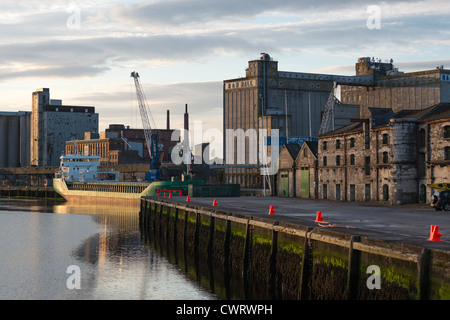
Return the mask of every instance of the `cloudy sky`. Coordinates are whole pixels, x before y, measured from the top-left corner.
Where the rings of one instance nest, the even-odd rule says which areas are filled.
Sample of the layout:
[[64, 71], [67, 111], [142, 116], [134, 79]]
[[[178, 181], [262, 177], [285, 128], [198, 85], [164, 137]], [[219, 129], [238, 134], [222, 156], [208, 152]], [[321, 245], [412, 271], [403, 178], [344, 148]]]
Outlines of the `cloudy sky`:
[[[171, 110], [171, 125], [182, 129], [184, 104], [189, 104], [191, 121], [203, 121], [203, 129], [214, 128], [222, 129], [222, 81], [243, 76], [249, 60], [259, 59], [261, 52], [266, 52], [279, 62], [279, 69], [285, 71], [314, 72], [353, 75], [357, 57], [368, 56], [393, 61], [403, 71], [431, 70], [440, 64], [450, 68], [450, 0], [415, 1], [307, 0], [163, 0], [95, 1], [91, 0], [67, 1], [1, 0], [0, 8], [0, 111], [30, 110], [32, 92], [37, 88], [50, 87], [51, 98], [62, 99], [64, 104], [95, 106], [100, 118], [100, 132], [113, 122], [141, 128], [131, 71], [138, 71], [156, 124], [165, 128], [165, 114], [167, 109]], [[378, 6], [379, 11], [374, 11], [372, 5]]]

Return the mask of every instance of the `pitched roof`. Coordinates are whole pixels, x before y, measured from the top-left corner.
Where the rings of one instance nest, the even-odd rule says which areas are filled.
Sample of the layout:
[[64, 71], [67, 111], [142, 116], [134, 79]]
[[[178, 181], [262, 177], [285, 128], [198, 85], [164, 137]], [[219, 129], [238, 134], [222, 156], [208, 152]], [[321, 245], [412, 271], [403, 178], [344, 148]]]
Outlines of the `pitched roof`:
[[317, 156], [318, 150], [318, 141], [305, 141], [305, 143], [314, 155]]
[[289, 152], [292, 158], [295, 160], [301, 148], [301, 145], [299, 144], [285, 144], [284, 146]]
[[440, 103], [435, 105], [434, 105], [425, 109], [411, 113], [398, 114], [398, 117], [405, 118], [414, 118], [420, 121], [430, 121], [430, 119], [436, 120], [441, 119], [442, 119], [446, 113], [448, 118], [448, 113], [450, 110], [450, 103]]
[[320, 136], [320, 137], [337, 135], [346, 133], [361, 132], [362, 132], [363, 128], [362, 122], [358, 122], [360, 121], [356, 122], [353, 122], [347, 125], [340, 128], [336, 129], [332, 131], [327, 132], [321, 135]]

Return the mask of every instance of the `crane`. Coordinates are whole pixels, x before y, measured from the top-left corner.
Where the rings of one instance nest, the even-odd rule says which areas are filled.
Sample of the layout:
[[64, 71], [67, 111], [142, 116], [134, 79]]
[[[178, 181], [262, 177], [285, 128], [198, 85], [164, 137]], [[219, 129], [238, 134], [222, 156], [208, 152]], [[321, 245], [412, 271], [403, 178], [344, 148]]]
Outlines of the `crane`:
[[[325, 106], [325, 108], [321, 124], [319, 131], [319, 135], [321, 135], [329, 131], [330, 121], [333, 122], [334, 112], [334, 107], [338, 102], [338, 101], [335, 95], [336, 95], [337, 86], [338, 86], [337, 82], [334, 82], [333, 85], [331, 92]], [[334, 130], [334, 126], [332, 123], [331, 128], [332, 126], [331, 130]]]
[[160, 174], [159, 169], [160, 165], [159, 156], [158, 135], [158, 131], [152, 132], [152, 126], [150, 125], [150, 121], [155, 129], [156, 126], [150, 111], [147, 104], [145, 95], [139, 80], [139, 74], [136, 72], [132, 72], [131, 76], [134, 80], [139, 107], [142, 122], [146, 144], [151, 158], [150, 167], [150, 172], [146, 174], [146, 180], [153, 181], [159, 179]]

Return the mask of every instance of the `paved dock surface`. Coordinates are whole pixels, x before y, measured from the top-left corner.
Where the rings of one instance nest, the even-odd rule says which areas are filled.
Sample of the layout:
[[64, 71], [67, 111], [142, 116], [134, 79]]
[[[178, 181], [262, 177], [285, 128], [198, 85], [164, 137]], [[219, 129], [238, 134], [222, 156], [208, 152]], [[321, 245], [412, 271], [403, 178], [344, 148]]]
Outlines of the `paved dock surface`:
[[[327, 229], [334, 231], [364, 236], [374, 239], [392, 242], [399, 242], [404, 244], [450, 251], [450, 212], [436, 211], [428, 205], [418, 204], [391, 206], [372, 203], [350, 202], [342, 202], [326, 200], [316, 200], [293, 198], [267, 197], [251, 197], [217, 198], [217, 207], [212, 207], [214, 198], [192, 198], [191, 202], [187, 203], [185, 197], [175, 197], [169, 200], [166, 196], [166, 201], [196, 205], [208, 208], [221, 210], [290, 223]], [[438, 225], [442, 241], [428, 241], [431, 225]], [[315, 222], [317, 211], [321, 211], [324, 223], [319, 224]], [[271, 204], [274, 208], [276, 214], [268, 215]]]

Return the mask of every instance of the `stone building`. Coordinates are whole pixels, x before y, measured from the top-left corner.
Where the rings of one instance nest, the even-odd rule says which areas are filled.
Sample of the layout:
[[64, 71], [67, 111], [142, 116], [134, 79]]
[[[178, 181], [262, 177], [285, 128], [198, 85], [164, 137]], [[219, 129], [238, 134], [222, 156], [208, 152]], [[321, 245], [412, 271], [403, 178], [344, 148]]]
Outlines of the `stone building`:
[[319, 198], [346, 201], [381, 201], [392, 204], [415, 203], [429, 201], [433, 190], [426, 187], [428, 183], [443, 182], [449, 182], [450, 176], [450, 155], [446, 152], [450, 151], [450, 140], [448, 130], [450, 130], [449, 104], [442, 103], [420, 111], [413, 111], [404, 110], [395, 114], [391, 109], [379, 108], [367, 108], [371, 116], [367, 119], [357, 120], [346, 126], [319, 136], [319, 149], [318, 153], [319, 163]]
[[295, 161], [300, 150], [301, 146], [300, 144], [285, 144], [282, 148], [279, 157], [279, 169], [277, 175], [277, 195], [284, 197], [295, 197], [296, 193], [296, 174]]
[[282, 147], [279, 159], [279, 170], [277, 176], [277, 195], [283, 197], [294, 197], [309, 198], [313, 199], [317, 198], [317, 176], [317, 151], [318, 141], [306, 141], [298, 144], [287, 144]]
[[[449, 104], [443, 104], [424, 110], [422, 118], [419, 123], [418, 142], [418, 157], [420, 165], [418, 169], [419, 177], [419, 202], [424, 202], [429, 203], [435, 190], [425, 187], [429, 184], [442, 183], [450, 183], [450, 109]], [[438, 112], [437, 107], [447, 111]]]
[[319, 198], [318, 197], [318, 160], [317, 156], [318, 148], [318, 141], [306, 141], [302, 146], [295, 160], [296, 178], [296, 197], [315, 199]]

